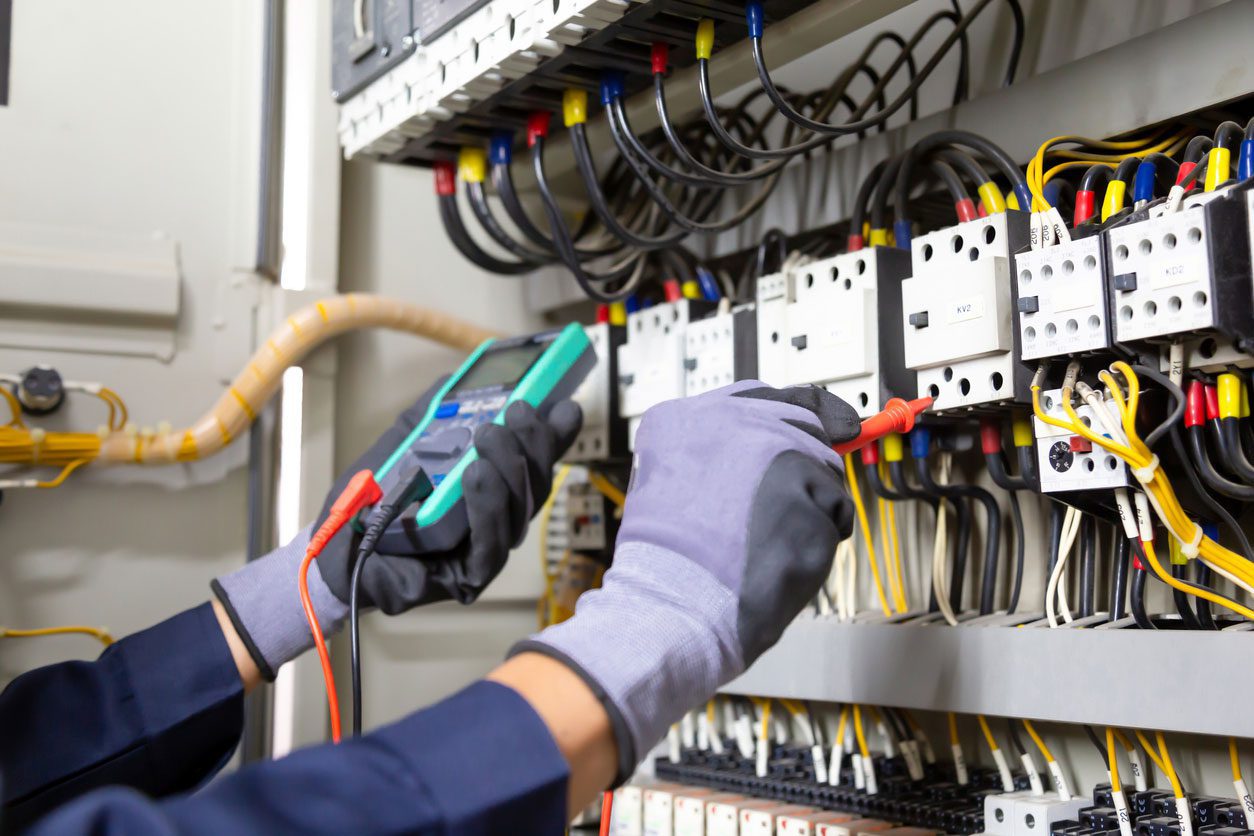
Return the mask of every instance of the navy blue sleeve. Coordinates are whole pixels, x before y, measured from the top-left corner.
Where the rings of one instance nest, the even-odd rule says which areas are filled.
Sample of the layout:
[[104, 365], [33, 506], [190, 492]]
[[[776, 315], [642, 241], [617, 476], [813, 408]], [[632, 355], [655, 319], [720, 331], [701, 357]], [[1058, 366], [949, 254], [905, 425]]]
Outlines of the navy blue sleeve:
[[4, 826], [18, 829], [71, 799], [105, 785], [125, 785], [155, 797], [191, 790], [223, 766], [239, 740], [243, 721], [242, 687], [237, 669], [210, 604], [206, 603], [113, 644], [94, 662], [75, 661], [40, 668], [16, 678], [0, 695], [0, 784], [4, 805]]
[[236, 835], [281, 833], [334, 834], [519, 834], [543, 836], [565, 832], [568, 766], [545, 725], [524, 698], [505, 686], [483, 680], [436, 705], [358, 739], [304, 749], [285, 758], [252, 766], [220, 779], [196, 794], [155, 803], [132, 790], [105, 790], [81, 799], [39, 823], [31, 834], [133, 834], [140, 836], [199, 833]]

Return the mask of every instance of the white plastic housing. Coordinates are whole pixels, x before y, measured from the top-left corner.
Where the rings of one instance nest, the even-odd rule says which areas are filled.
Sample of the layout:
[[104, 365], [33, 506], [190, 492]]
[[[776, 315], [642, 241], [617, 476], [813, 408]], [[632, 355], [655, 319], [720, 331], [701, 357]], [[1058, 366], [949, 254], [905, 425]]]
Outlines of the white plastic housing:
[[[1033, 416], [1033, 421], [1038, 469], [1043, 493], [1108, 489], [1127, 486], [1130, 482], [1127, 467], [1123, 461], [1094, 443], [1091, 452], [1070, 452], [1071, 432], [1046, 423]], [[1064, 420], [1068, 417], [1061, 406], [1061, 390], [1054, 389], [1041, 392], [1041, 404], [1045, 414]], [[1105, 433], [1091, 407], [1078, 399], [1074, 402], [1076, 414], [1099, 434]], [[1116, 406], [1107, 398], [1108, 410], [1118, 419]]]
[[1038, 797], [1030, 794], [1018, 796], [1014, 801], [1014, 836], [1049, 836], [1053, 824], [1060, 821], [1078, 818], [1080, 808], [1092, 806], [1092, 797], [1080, 796], [1063, 802], [1055, 792], [1048, 792]]
[[626, 785], [615, 790], [612, 814], [612, 825], [611, 832], [617, 836], [643, 836], [643, 788], [635, 785]]
[[663, 401], [683, 397], [685, 393], [684, 353], [686, 348], [686, 332], [689, 325], [689, 306], [686, 300], [658, 305], [628, 315], [627, 342], [618, 348], [619, 398], [620, 416], [628, 420], [628, 444], [633, 450], [635, 434], [645, 410]]
[[735, 381], [735, 356], [733, 315], [730, 311], [689, 323], [686, 331], [686, 346], [684, 362], [685, 380], [685, 394], [689, 396], [704, 393], [730, 384]]
[[[1013, 352], [1010, 267], [1006, 214], [998, 214], [927, 234], [912, 241], [912, 277], [902, 282], [905, 365], [918, 372], [918, 394], [935, 397], [934, 410], [943, 411], [1007, 401], [1013, 396]], [[927, 326], [921, 327], [910, 323], [911, 316], [927, 315]]]
[[984, 805], [984, 833], [990, 836], [1014, 836], [1015, 810], [1017, 801], [1028, 794], [1026, 790], [985, 796]]
[[644, 789], [643, 797], [643, 836], [673, 836], [674, 814], [674, 793], [670, 788], [662, 787]]
[[782, 341], [786, 358], [785, 382], [789, 385], [808, 383], [823, 386], [851, 404], [864, 419], [880, 409], [880, 363], [878, 343], [878, 284], [877, 261], [870, 252], [854, 252], [811, 263], [798, 270], [795, 279], [795, 301], [786, 309], [786, 336]]
[[597, 461], [605, 458], [610, 446], [610, 421], [611, 387], [618, 384], [611, 379], [612, 359], [609, 355], [610, 347], [610, 325], [603, 323], [585, 327], [585, 332], [597, 357], [597, 363], [571, 397], [583, 410], [583, 424], [582, 429], [564, 458], [568, 462]]
[[756, 287], [757, 316], [758, 376], [761, 381], [776, 388], [787, 384], [787, 311], [790, 304], [795, 301], [796, 276], [791, 273], [776, 273], [758, 279]]
[[1108, 234], [1113, 279], [1116, 283], [1121, 275], [1136, 275], [1136, 287], [1132, 290], [1113, 289], [1116, 335], [1118, 341], [1131, 341], [1191, 332], [1211, 328], [1215, 323], [1212, 301], [1212, 270], [1206, 244], [1207, 233], [1202, 205], [1187, 205], [1183, 211], [1112, 229]]
[[1101, 236], [1093, 235], [1076, 241], [1017, 254], [1015, 262], [1015, 283], [1019, 300], [1034, 299], [1038, 308], [1036, 312], [1017, 311], [1017, 317], [1023, 360], [1088, 353], [1109, 347], [1106, 297], [1108, 285], [1103, 271]]

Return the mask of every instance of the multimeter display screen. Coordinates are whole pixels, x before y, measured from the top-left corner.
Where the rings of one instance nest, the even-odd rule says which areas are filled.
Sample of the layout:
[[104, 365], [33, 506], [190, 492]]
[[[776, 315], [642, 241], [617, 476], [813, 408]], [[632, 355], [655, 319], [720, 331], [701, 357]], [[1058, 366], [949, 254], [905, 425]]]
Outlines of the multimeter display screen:
[[459, 394], [466, 391], [495, 386], [513, 386], [521, 380], [533, 363], [547, 348], [548, 343], [530, 343], [511, 348], [485, 352], [480, 358], [450, 391], [449, 395]]

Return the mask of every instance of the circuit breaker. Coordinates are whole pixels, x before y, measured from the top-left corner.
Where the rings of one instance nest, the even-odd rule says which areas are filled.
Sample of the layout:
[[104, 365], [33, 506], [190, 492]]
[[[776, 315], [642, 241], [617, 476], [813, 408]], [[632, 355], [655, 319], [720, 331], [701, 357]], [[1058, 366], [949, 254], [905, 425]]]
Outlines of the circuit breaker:
[[1021, 253], [1015, 257], [1016, 315], [1023, 360], [1030, 360], [1086, 354], [1111, 348], [1113, 330], [1109, 313], [1109, 288], [1101, 234], [1094, 234], [1067, 242]]
[[1246, 206], [1248, 195], [1217, 192], [1187, 198], [1181, 211], [1168, 213], [1109, 230], [1108, 237], [1116, 337], [1121, 342], [1212, 332], [1247, 341], [1254, 337], [1254, 302], [1251, 275], [1249, 217]]
[[787, 384], [787, 309], [795, 300], [796, 275], [791, 272], [781, 272], [760, 277], [756, 283], [758, 366], [758, 379], [771, 386], [778, 387]]
[[1013, 319], [1012, 253], [1027, 247], [1029, 218], [1023, 212], [1005, 212], [960, 224], [916, 238], [911, 243], [912, 277], [902, 282], [902, 320], [906, 366], [918, 372], [918, 395], [934, 397], [937, 412], [1001, 403], [1025, 396], [1029, 378], [1016, 358]]
[[[1120, 488], [1128, 486], [1130, 477], [1125, 463], [1117, 457], [1089, 440], [1070, 431], [1044, 422], [1034, 416], [1033, 421], [1039, 475], [1043, 494]], [[1041, 392], [1041, 407], [1046, 414], [1061, 420], [1068, 419], [1062, 405], [1060, 388]], [[1073, 405], [1077, 415], [1084, 424], [1102, 433], [1102, 425], [1097, 421], [1092, 407], [1078, 399]], [[1107, 407], [1112, 415], [1118, 415], [1117, 406], [1107, 397]]]
[[618, 367], [619, 415], [628, 421], [628, 445], [632, 445], [641, 418], [646, 410], [663, 401], [684, 397], [686, 384], [684, 361], [687, 346], [686, 333], [690, 324], [713, 309], [713, 303], [687, 299], [679, 299], [628, 314], [626, 343], [618, 348]]
[[625, 329], [604, 323], [584, 327], [585, 332], [597, 356], [597, 363], [571, 397], [583, 410], [583, 426], [563, 460], [567, 462], [590, 462], [620, 459], [627, 456], [626, 422], [620, 417], [618, 405], [619, 395], [617, 381], [618, 349], [625, 339]]
[[685, 395], [691, 396], [723, 387], [738, 380], [757, 379], [757, 343], [755, 306], [750, 304], [725, 312], [720, 311], [706, 318], [689, 324], [686, 333], [686, 345], [684, 361], [685, 383]]
[[910, 256], [905, 251], [881, 247], [849, 253], [809, 264], [796, 271], [794, 301], [786, 307], [784, 346], [785, 363], [784, 382], [789, 385], [809, 383], [821, 385], [851, 404], [863, 419], [878, 411], [890, 395], [914, 397], [915, 374], [905, 368], [901, 351], [901, 286], [910, 271]]

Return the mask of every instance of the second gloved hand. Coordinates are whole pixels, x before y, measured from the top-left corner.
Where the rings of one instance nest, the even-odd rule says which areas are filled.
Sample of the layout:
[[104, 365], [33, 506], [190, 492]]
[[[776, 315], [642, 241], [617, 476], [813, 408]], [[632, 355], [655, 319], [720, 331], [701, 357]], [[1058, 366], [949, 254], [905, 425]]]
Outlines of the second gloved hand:
[[851, 406], [815, 386], [777, 390], [749, 380], [704, 395], [660, 404], [646, 413], [636, 438], [634, 468], [613, 562], [601, 588], [580, 597], [575, 616], [515, 646], [513, 653], [539, 652], [561, 660], [582, 676], [608, 710], [619, 750], [619, 781], [624, 780], [670, 725], [739, 674], [776, 640], [827, 578], [838, 542], [851, 534], [852, 508], [844, 487], [842, 463], [830, 445], [855, 438], [861, 425]]

